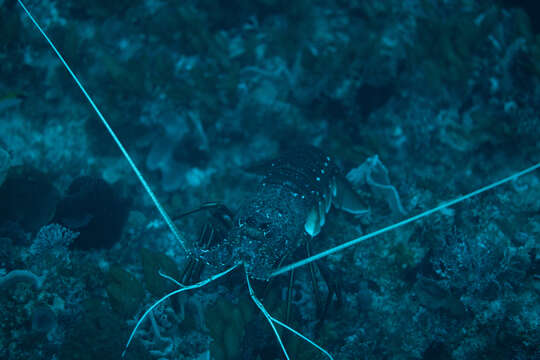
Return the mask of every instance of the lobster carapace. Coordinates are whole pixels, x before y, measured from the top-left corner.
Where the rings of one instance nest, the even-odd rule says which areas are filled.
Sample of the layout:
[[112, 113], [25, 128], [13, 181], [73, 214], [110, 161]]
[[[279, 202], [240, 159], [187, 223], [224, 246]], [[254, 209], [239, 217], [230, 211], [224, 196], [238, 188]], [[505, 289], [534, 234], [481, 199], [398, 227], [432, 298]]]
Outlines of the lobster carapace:
[[325, 223], [326, 215], [332, 206], [357, 214], [366, 210], [358, 196], [347, 181], [332, 158], [313, 146], [303, 145], [286, 152], [274, 159], [250, 168], [250, 170], [262, 176], [257, 192], [242, 204], [234, 220], [234, 226], [220, 244], [206, 250], [197, 250], [193, 252], [208, 264], [219, 267], [230, 266], [236, 263], [243, 263], [251, 277], [266, 280], [283, 258], [293, 252], [302, 244], [306, 234], [311, 237], [317, 236]]

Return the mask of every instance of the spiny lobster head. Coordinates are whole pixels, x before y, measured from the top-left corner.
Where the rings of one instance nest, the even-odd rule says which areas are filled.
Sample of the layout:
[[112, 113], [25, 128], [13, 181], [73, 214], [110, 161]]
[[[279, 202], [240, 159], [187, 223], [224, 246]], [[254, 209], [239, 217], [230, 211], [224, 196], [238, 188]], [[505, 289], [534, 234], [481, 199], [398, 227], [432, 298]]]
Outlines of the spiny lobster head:
[[250, 211], [248, 212], [240, 211], [236, 221], [235, 227], [231, 229], [228, 235], [228, 240], [232, 247], [232, 257], [239, 260], [246, 266], [249, 275], [254, 278], [268, 280], [270, 273], [276, 268], [276, 260], [282, 257], [282, 248], [278, 245], [282, 234], [279, 224], [274, 223], [272, 215], [267, 211]]
[[279, 264], [287, 250], [287, 237], [281, 222], [284, 216], [274, 207], [268, 207], [266, 201], [256, 201], [252, 200], [243, 205], [238, 212], [234, 220], [234, 225], [219, 244], [207, 250], [196, 250], [194, 254], [210, 265], [220, 268], [240, 263], [244, 264], [250, 276], [257, 279], [267, 280], [272, 272]]

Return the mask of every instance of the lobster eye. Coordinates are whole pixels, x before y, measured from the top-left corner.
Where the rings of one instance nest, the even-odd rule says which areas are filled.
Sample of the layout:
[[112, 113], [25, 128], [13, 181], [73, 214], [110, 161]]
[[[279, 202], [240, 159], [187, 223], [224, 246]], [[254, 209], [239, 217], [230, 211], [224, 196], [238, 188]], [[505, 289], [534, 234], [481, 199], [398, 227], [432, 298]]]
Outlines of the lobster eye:
[[248, 217], [245, 222], [248, 226], [252, 227], [256, 227], [257, 223], [256, 219], [253, 217]]

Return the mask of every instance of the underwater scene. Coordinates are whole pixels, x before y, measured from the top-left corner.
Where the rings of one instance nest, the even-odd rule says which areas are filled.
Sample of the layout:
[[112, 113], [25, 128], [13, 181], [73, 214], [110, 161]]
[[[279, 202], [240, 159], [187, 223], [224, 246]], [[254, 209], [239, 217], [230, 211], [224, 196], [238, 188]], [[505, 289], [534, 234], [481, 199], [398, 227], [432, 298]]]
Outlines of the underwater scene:
[[205, 360], [506, 359], [513, 360], [540, 359], [540, 1], [483, 0], [72, 0], [0, 0], [0, 359], [13, 360]]

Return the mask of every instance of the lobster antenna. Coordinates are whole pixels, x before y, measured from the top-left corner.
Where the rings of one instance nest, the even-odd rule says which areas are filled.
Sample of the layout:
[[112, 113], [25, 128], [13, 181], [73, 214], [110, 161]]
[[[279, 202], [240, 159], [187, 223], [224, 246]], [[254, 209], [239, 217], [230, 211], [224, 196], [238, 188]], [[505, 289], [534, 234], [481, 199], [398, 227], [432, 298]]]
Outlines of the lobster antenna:
[[165, 295], [154, 303], [151, 307], [147, 309], [139, 319], [131, 333], [129, 338], [122, 353], [122, 358], [125, 356], [126, 352], [134, 337], [138, 329], [146, 317], [159, 305], [167, 299], [179, 293], [190, 290], [202, 287], [226, 275], [241, 265], [240, 263], [232, 266], [224, 271], [214, 275], [207, 279], [197, 283], [191, 285], [185, 286], [182, 285], [171, 277], [160, 273], [160, 275], [168, 279], [181, 286], [180, 288], [169, 293]]
[[21, 0], [18, 0], [18, 2], [35, 26], [43, 36], [53, 50], [82, 92], [102, 122], [127, 161], [138, 179], [142, 185], [171, 231], [186, 252], [189, 253], [184, 240], [179, 231], [159, 201], [140, 171], [110, 125], [84, 87], [63, 57], [52, 41], [34, 18], [30, 12], [26, 7]]
[[316, 348], [329, 358], [330, 360], [334, 360], [331, 354], [323, 348], [310, 339], [305, 336], [296, 330], [286, 324], [275, 318], [267, 311], [261, 302], [256, 296], [250, 282], [249, 277], [247, 270], [245, 270], [246, 281], [248, 288], [250, 296], [256, 305], [267, 319], [269, 322], [287, 359], [289, 359], [288, 355], [283, 344], [274, 324], [275, 323], [288, 330], [302, 339]]
[[330, 360], [334, 360], [334, 359], [330, 353], [320, 346], [296, 330], [292, 328], [286, 324], [275, 318], [270, 315], [270, 319], [277, 324], [288, 330], [316, 348], [329, 358]]
[[267, 319], [271, 327], [282, 350], [286, 360], [290, 360], [290, 358], [280, 336], [274, 324], [274, 319], [269, 313], [261, 302], [256, 296], [250, 282], [249, 277], [247, 270], [245, 270], [246, 281], [251, 299]]
[[395, 229], [430, 215], [441, 210], [449, 207], [504, 184], [536, 170], [540, 167], [540, 163], [533, 165], [533, 166], [481, 188], [431, 209], [411, 217], [399, 222], [367, 234], [347, 242], [309, 257], [281, 268], [270, 274], [270, 278], [287, 272], [322, 258], [338, 252], [355, 245], [366, 240]]

